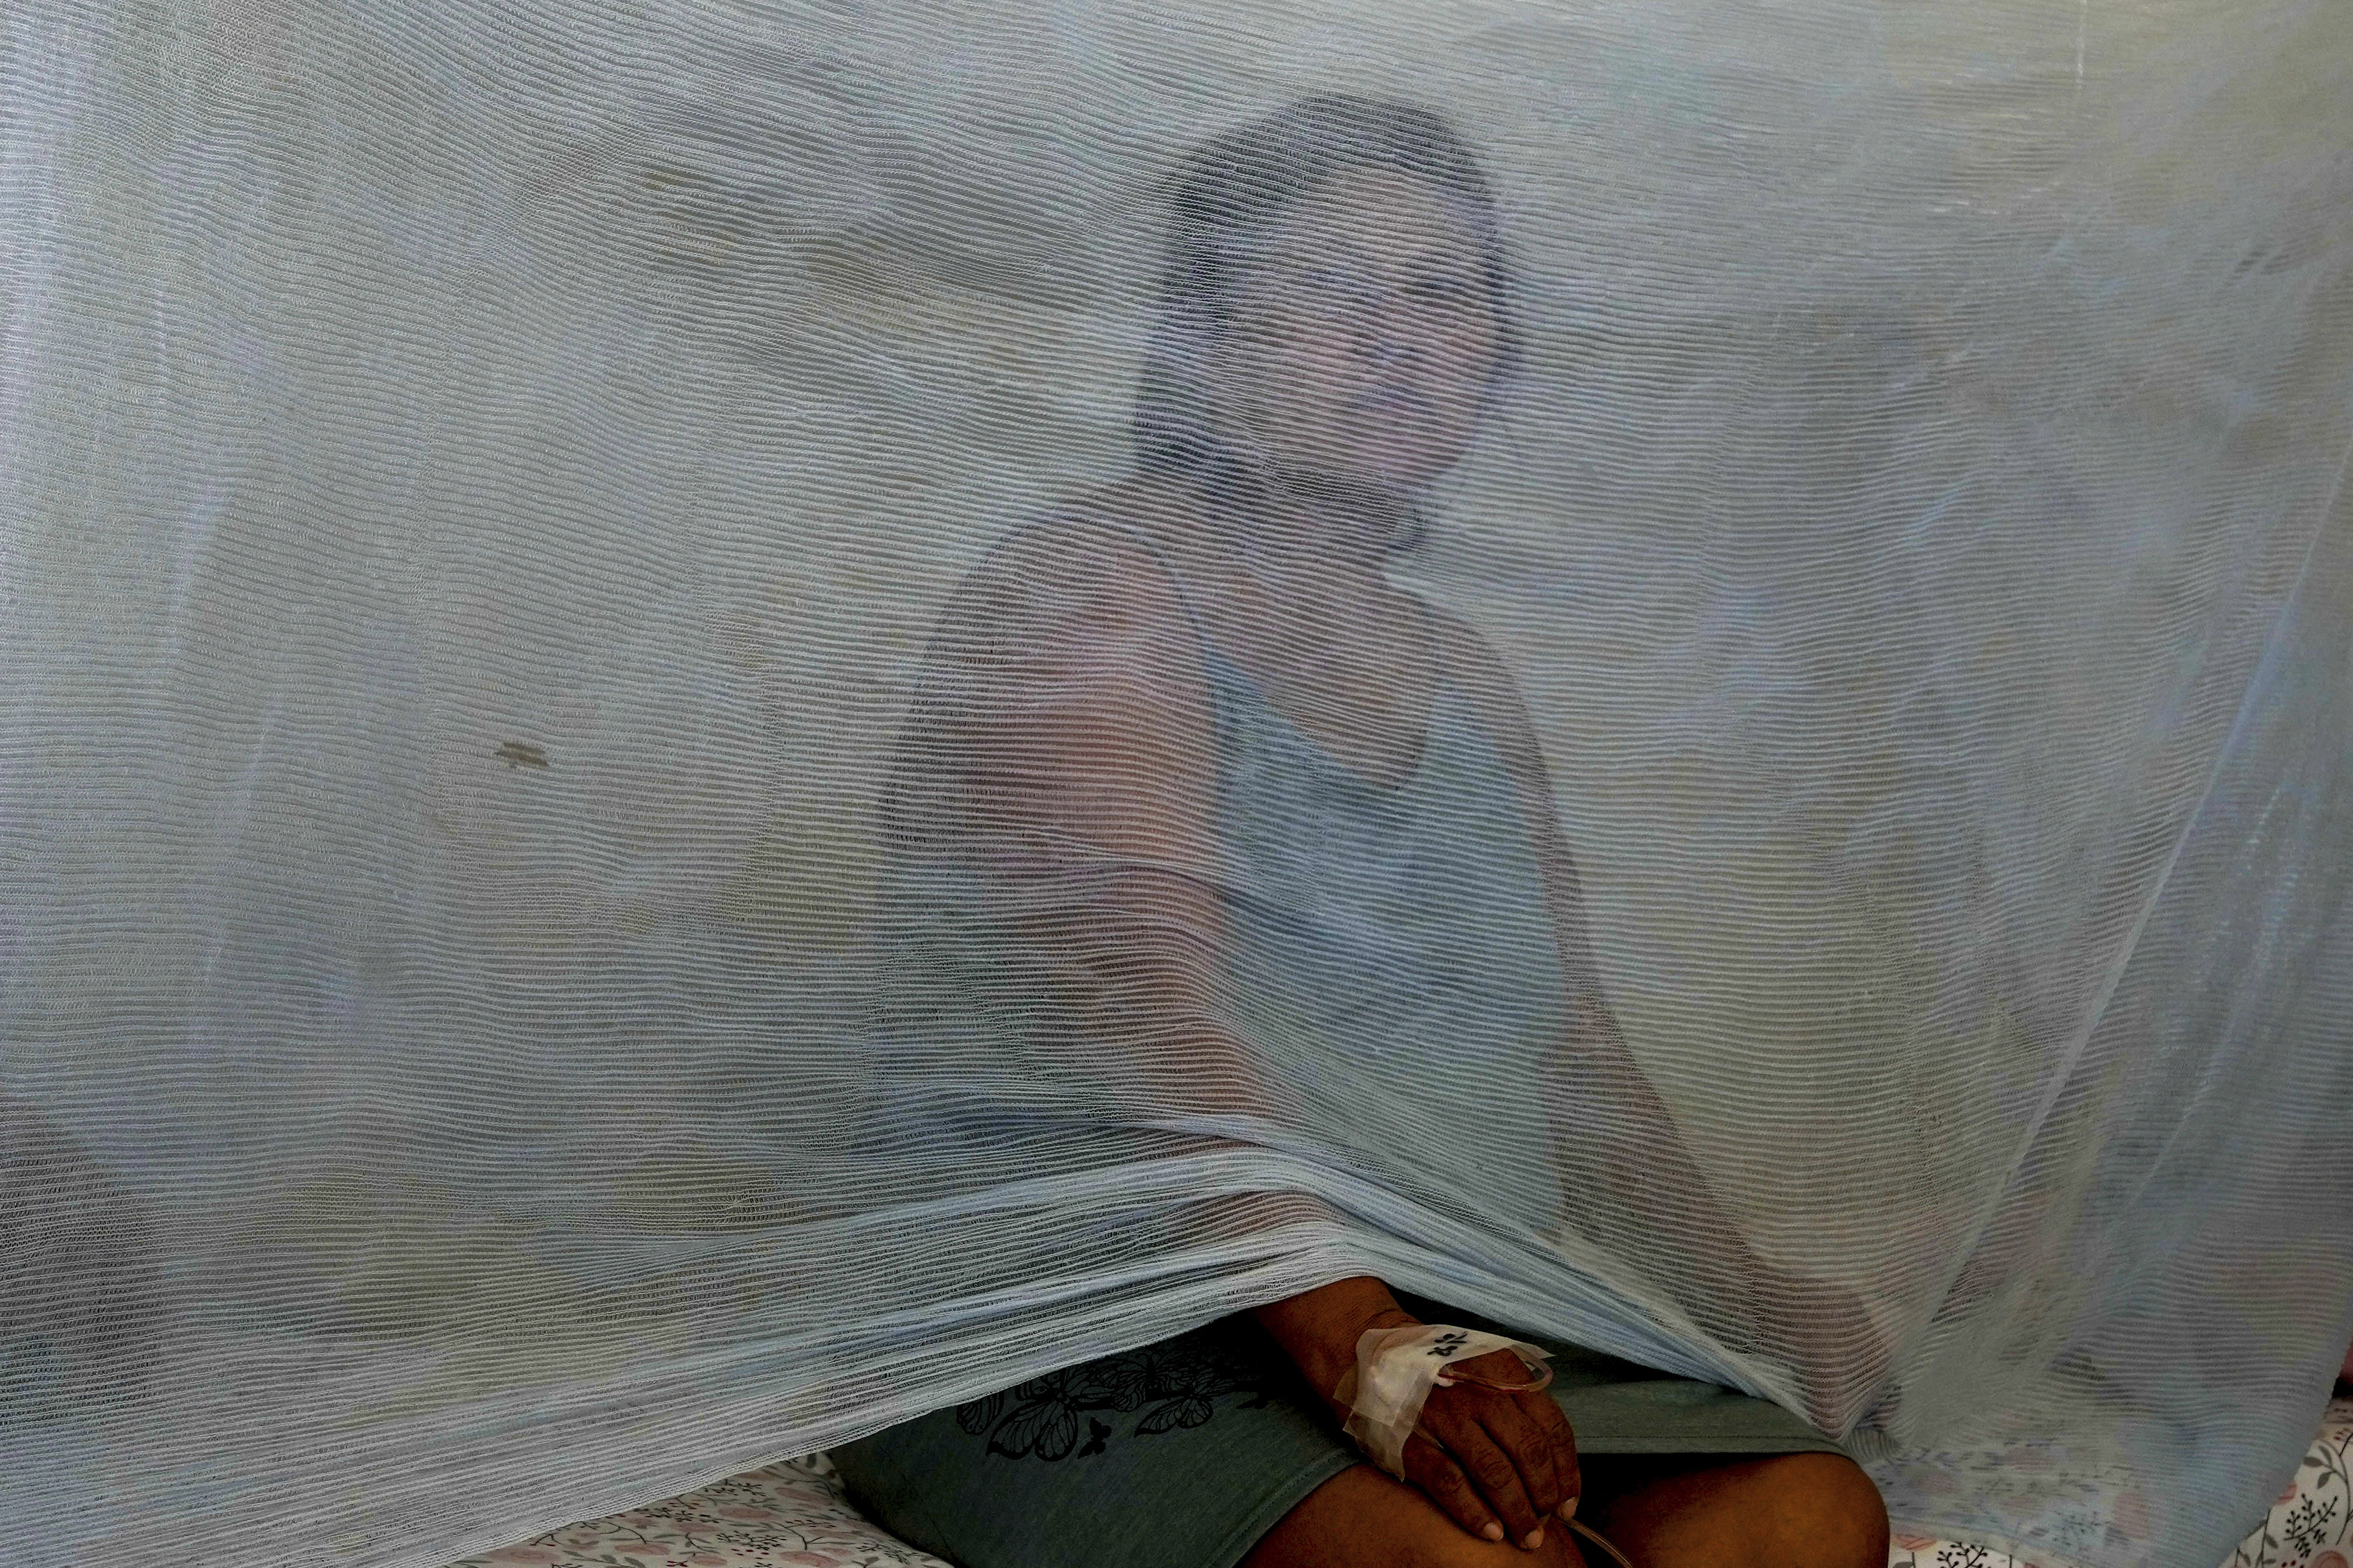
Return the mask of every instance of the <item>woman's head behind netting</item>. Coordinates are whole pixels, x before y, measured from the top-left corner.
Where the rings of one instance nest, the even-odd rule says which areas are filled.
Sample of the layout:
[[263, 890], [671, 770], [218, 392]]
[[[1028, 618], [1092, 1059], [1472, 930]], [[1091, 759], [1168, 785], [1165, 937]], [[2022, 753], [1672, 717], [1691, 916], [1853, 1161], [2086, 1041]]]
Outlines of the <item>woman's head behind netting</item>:
[[1167, 226], [1151, 339], [1133, 425], [1138, 465], [1149, 471], [1228, 487], [1237, 480], [1205, 366], [1233, 323], [1251, 247], [1297, 206], [1352, 173], [1391, 172], [1425, 183], [1443, 198], [1475, 247], [1496, 344], [1488, 393], [1520, 363], [1520, 341], [1497, 207], [1487, 177], [1467, 146], [1444, 117], [1419, 106], [1340, 94], [1306, 99], [1214, 138], [1193, 150], [1166, 186]]

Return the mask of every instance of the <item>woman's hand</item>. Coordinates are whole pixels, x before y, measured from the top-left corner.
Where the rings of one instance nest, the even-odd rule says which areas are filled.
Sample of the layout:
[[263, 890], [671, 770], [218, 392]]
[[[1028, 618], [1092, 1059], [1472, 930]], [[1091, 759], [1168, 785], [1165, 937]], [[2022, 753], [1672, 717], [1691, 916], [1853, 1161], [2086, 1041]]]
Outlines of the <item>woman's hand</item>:
[[[1573, 1433], [1556, 1404], [1545, 1390], [1509, 1394], [1465, 1384], [1433, 1388], [1402, 1456], [1406, 1477], [1468, 1532], [1490, 1541], [1510, 1540], [1530, 1549], [1541, 1544], [1546, 1521], [1571, 1517], [1582, 1486]], [[1350, 1412], [1331, 1397], [1344, 1375], [1355, 1368], [1357, 1340], [1365, 1331], [1418, 1322], [1377, 1279], [1363, 1277], [1339, 1281], [1259, 1309], [1255, 1314], [1343, 1422]], [[1459, 1372], [1502, 1384], [1526, 1381], [1527, 1368], [1511, 1352], [1497, 1352], [1460, 1363]]]
[[[1407, 1478], [1467, 1531], [1489, 1540], [1512, 1539], [1526, 1549], [1541, 1545], [1546, 1522], [1572, 1517], [1582, 1487], [1573, 1432], [1557, 1405], [1545, 1390], [1507, 1393], [1463, 1384], [1433, 1388], [1402, 1456]], [[1470, 1376], [1503, 1383], [1525, 1382], [1528, 1369], [1513, 1352], [1500, 1351], [1462, 1363], [1459, 1369]], [[1399, 1312], [1398, 1321], [1415, 1321]]]

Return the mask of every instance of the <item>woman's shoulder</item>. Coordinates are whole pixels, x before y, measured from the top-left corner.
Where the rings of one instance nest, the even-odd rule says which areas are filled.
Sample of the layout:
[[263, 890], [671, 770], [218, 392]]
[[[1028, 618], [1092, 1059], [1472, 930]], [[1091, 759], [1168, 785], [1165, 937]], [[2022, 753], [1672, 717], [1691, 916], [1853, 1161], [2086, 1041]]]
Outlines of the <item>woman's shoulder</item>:
[[1142, 486], [1119, 485], [1079, 495], [1018, 525], [997, 542], [953, 592], [936, 621], [929, 660], [935, 679], [1093, 683], [1116, 678], [1119, 682], [1189, 686], [1199, 679], [1197, 634], [1186, 602], [1157, 541], [1176, 522], [1164, 501]]
[[963, 595], [970, 609], [988, 605], [996, 616], [1013, 614], [1047, 635], [1095, 634], [1123, 625], [1138, 629], [1182, 629], [1187, 623], [1183, 599], [1168, 561], [1167, 540], [1185, 523], [1180, 502], [1149, 480], [1130, 479], [1074, 496], [1016, 527], [997, 542], [968, 578]]

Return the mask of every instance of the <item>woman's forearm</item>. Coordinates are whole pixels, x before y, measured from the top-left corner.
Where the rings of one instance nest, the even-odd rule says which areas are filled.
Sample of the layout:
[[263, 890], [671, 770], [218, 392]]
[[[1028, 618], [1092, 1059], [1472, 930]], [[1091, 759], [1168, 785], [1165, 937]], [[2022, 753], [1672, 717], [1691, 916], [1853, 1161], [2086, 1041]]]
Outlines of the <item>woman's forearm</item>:
[[1414, 1317], [1400, 1307], [1389, 1289], [1376, 1277], [1359, 1276], [1335, 1281], [1255, 1309], [1253, 1316], [1300, 1369], [1317, 1394], [1328, 1399], [1345, 1373], [1355, 1366], [1356, 1340], [1367, 1330], [1413, 1322]]

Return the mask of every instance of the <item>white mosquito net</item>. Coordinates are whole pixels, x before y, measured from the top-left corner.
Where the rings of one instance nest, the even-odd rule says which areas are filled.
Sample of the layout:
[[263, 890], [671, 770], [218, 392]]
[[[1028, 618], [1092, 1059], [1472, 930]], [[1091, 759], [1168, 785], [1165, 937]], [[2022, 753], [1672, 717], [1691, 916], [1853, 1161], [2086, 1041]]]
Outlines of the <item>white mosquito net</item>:
[[[2353, 1325], [2353, 20], [2337, 0], [1113, 3], [28, 1], [8, 15], [0, 720], [0, 1492], [69, 1527], [74, 1562], [422, 1564], [661, 1495], [1355, 1273], [1805, 1411], [1873, 1465], [1896, 1518], [2079, 1563], [2211, 1568], [2295, 1465]], [[1340, 392], [1303, 370], [1335, 332], [1371, 356]], [[1391, 276], [1404, 233], [1453, 272]], [[1390, 531], [1312, 549], [1332, 516]]]

